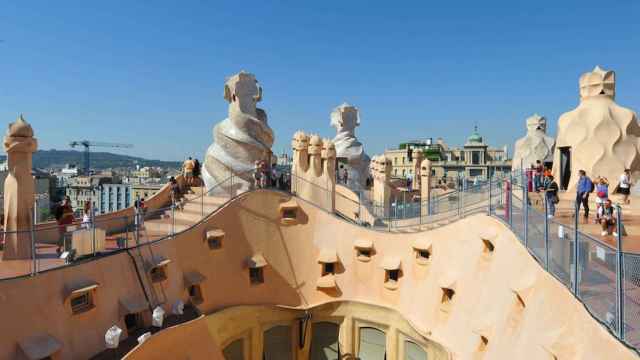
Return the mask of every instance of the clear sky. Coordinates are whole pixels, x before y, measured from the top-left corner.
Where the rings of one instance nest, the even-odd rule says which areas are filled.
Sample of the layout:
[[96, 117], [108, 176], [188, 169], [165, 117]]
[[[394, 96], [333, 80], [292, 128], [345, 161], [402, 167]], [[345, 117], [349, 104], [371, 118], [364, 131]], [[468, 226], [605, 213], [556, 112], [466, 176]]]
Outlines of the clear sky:
[[189, 154], [201, 158], [212, 140], [212, 126], [226, 117], [228, 107], [222, 96], [225, 77], [244, 69], [255, 74], [264, 89], [263, 107], [276, 134], [275, 153], [289, 147], [292, 134], [299, 128], [331, 138], [336, 133], [328, 124], [331, 109], [345, 101], [360, 107], [362, 124], [357, 133], [369, 154], [376, 154], [405, 140], [441, 136], [450, 144], [462, 144], [476, 124], [491, 145], [511, 144], [524, 133], [524, 119], [536, 111], [549, 119], [551, 132], [555, 132], [557, 117], [578, 104], [578, 76], [598, 64], [617, 73], [617, 103], [640, 111], [640, 1], [349, 1], [135, 1], [5, 1], [0, 6], [0, 119], [9, 124], [21, 112], [33, 125], [42, 148], [68, 149], [71, 139], [134, 143], [136, 148], [116, 152], [159, 159], [180, 160]]

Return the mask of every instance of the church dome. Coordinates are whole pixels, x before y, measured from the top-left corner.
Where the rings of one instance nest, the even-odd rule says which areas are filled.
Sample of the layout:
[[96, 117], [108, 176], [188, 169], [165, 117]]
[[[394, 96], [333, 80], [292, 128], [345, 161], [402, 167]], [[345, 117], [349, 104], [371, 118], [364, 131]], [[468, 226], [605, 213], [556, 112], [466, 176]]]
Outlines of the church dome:
[[478, 132], [477, 125], [474, 129], [474, 132], [467, 138], [467, 142], [470, 143], [483, 143], [483, 138]]

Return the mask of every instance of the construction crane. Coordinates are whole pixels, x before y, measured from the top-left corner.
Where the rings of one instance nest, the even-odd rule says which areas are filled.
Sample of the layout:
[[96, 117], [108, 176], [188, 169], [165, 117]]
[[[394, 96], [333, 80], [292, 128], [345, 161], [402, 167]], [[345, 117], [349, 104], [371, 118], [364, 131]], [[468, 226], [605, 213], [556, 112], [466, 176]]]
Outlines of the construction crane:
[[97, 142], [85, 140], [75, 141], [70, 142], [70, 145], [73, 149], [77, 146], [84, 146], [84, 170], [86, 175], [90, 175], [90, 147], [99, 147], [122, 148], [131, 148], [134, 146], [130, 144], [113, 143], [101, 142]]

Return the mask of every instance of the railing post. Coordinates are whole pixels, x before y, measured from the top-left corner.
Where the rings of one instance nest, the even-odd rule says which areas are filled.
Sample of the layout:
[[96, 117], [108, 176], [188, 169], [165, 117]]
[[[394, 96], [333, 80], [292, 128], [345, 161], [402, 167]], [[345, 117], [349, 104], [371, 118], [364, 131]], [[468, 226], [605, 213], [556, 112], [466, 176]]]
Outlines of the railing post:
[[522, 186], [523, 192], [523, 214], [524, 230], [523, 228], [524, 234], [524, 245], [528, 250], [528, 226], [529, 206], [528, 191], [529, 173], [525, 173], [523, 176], [523, 188]]
[[574, 227], [574, 247], [573, 251], [574, 263], [573, 265], [574, 275], [573, 292], [576, 297], [578, 297], [578, 271], [579, 265], [578, 267], [579, 258], [578, 260], [579, 252], [579, 238], [578, 227], [579, 219], [578, 221], [579, 216], [578, 211], [579, 213], [579, 204], [576, 200], [575, 208]]
[[[32, 270], [31, 275], [34, 276], [36, 275], [37, 271], [36, 242], [35, 237], [35, 219], [33, 219], [34, 221], [32, 221], [30, 230], [31, 240], [32, 257], [33, 261], [32, 262]], [[18, 238], [20, 239], [21, 237], [18, 233]], [[6, 237], [6, 231], [5, 233], [5, 239]]]
[[90, 200], [91, 204], [90, 208], [91, 212], [91, 222], [92, 242], [92, 249], [93, 255], [95, 258], [96, 252], [96, 239], [95, 218], [95, 210], [93, 206], [93, 202], [92, 199]]
[[134, 223], [135, 227], [135, 231], [134, 238], [136, 242], [136, 245], [140, 245], [140, 215], [139, 208], [135, 207]]
[[548, 202], [547, 197], [545, 192], [543, 197], [544, 211], [544, 235], [545, 257], [545, 268], [548, 272], [549, 270], [549, 221]]
[[492, 178], [492, 176], [489, 176], [488, 187], [488, 215], [491, 216], [492, 212], [492, 190], [491, 184]]
[[624, 256], [622, 245], [622, 211], [621, 206], [617, 203], [616, 208], [617, 215], [616, 216], [617, 244], [616, 253], [616, 282], [617, 318], [617, 332], [620, 339], [624, 340], [625, 335], [624, 334], [624, 270], [623, 266]]
[[129, 233], [129, 228], [128, 219], [126, 216], [122, 219], [124, 219], [125, 229], [125, 248], [129, 248], [129, 243], [128, 239]]
[[510, 172], [509, 185], [508, 190], [509, 202], [508, 210], [509, 218], [509, 225], [512, 230], [513, 228], [513, 192], [514, 188], [513, 179], [513, 172]]
[[171, 217], [172, 221], [171, 228], [171, 236], [174, 237], [175, 235], [175, 204], [173, 201], [171, 208]]

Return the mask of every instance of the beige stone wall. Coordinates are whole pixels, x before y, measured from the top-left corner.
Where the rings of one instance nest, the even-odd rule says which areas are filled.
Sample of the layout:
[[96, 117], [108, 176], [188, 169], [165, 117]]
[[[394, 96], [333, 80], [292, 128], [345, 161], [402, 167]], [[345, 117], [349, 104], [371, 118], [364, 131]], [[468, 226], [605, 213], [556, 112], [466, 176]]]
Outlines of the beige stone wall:
[[305, 315], [305, 311], [273, 306], [241, 306], [228, 308], [185, 324], [177, 326], [155, 336], [149, 341], [128, 354], [127, 360], [149, 360], [172, 354], [181, 357], [187, 356], [191, 359], [222, 359], [222, 350], [231, 343], [242, 338], [245, 345], [245, 358], [253, 360], [261, 360], [265, 343], [264, 332], [275, 326], [284, 325], [290, 327], [292, 353], [295, 359], [308, 359], [313, 337], [313, 323], [330, 322], [339, 326], [340, 355], [347, 359], [355, 358], [359, 352], [359, 330], [363, 327], [372, 327], [384, 332], [386, 337], [386, 354], [388, 359], [404, 359], [404, 341], [410, 341], [421, 347], [427, 355], [428, 359], [449, 359], [449, 353], [441, 346], [416, 331], [406, 319], [392, 309], [365, 303], [351, 302], [330, 302], [309, 309], [310, 319], [305, 325], [304, 347], [300, 347], [300, 318]]
[[[363, 302], [393, 309], [427, 340], [440, 344], [456, 358], [529, 359], [537, 358], [628, 359], [636, 358], [586, 312], [584, 307], [566, 289], [535, 262], [510, 231], [497, 221], [482, 215], [470, 217], [433, 231], [410, 234], [393, 234], [377, 232], [347, 223], [307, 202], [297, 200], [296, 225], [283, 225], [280, 216], [281, 204], [292, 199], [283, 194], [266, 191], [245, 193], [200, 224], [170, 240], [154, 244], [153, 254], [173, 260], [168, 266], [168, 281], [152, 286], [166, 311], [177, 299], [188, 300], [183, 278], [185, 273], [196, 270], [207, 278], [201, 285], [203, 301], [197, 308], [207, 315], [228, 307], [243, 305], [281, 305], [299, 309], [312, 308], [332, 301]], [[122, 315], [117, 311], [120, 298], [142, 295], [131, 260], [125, 252], [109, 257], [41, 274], [35, 277], [0, 282], [0, 334], [0, 359], [18, 358], [17, 341], [45, 331], [63, 342], [62, 359], [87, 358], [104, 348], [104, 331], [114, 324], [124, 327]], [[72, 316], [61, 294], [66, 285], [91, 279], [101, 285], [96, 291], [97, 307], [86, 314]], [[338, 260], [335, 277], [336, 288], [323, 290], [316, 288], [321, 275], [320, 254], [326, 250], [335, 251]], [[250, 285], [247, 259], [255, 254], [262, 254], [266, 262], [263, 284]], [[204, 238], [206, 230], [222, 229], [225, 234], [222, 249], [210, 250]], [[373, 245], [372, 257], [367, 261], [358, 258], [354, 245], [359, 240], [369, 240]], [[398, 283], [385, 282], [385, 268], [399, 262], [400, 274]], [[427, 249], [431, 254], [428, 260], [418, 258], [414, 247]], [[444, 288], [456, 291], [451, 301], [443, 301]], [[487, 250], [481, 236], [494, 244], [493, 253]], [[142, 256], [148, 258], [152, 252], [143, 249]], [[483, 336], [487, 341], [487, 346], [481, 346]], [[375, 321], [364, 316], [363, 321]]]

